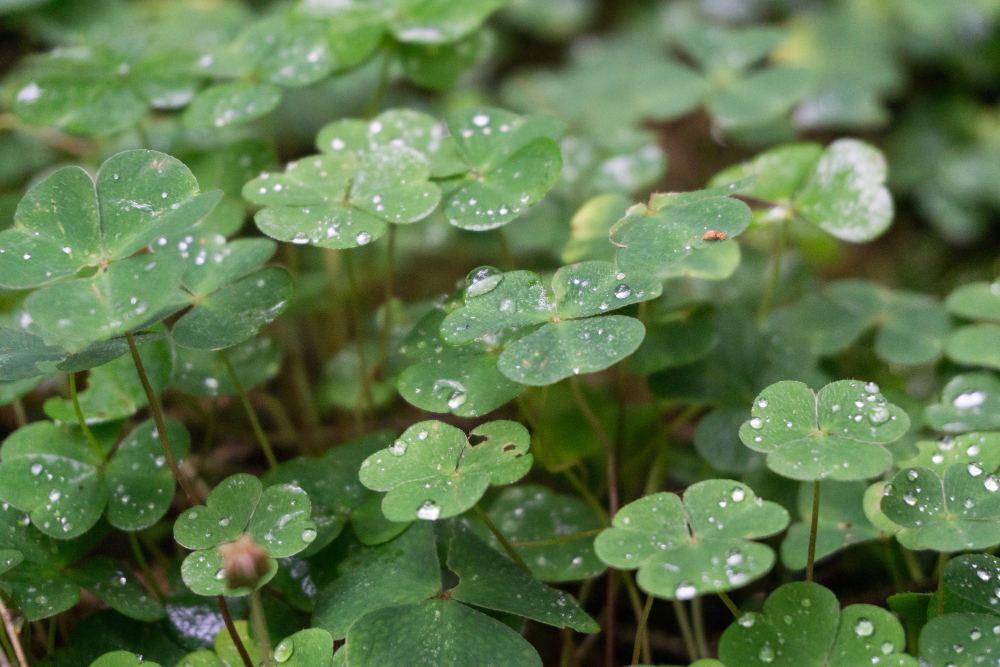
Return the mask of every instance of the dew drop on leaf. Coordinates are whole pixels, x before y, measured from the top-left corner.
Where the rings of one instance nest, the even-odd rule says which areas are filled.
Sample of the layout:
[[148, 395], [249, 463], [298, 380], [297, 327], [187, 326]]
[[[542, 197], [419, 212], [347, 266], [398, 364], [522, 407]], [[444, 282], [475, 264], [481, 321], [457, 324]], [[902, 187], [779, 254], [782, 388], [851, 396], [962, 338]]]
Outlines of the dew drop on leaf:
[[854, 627], [854, 633], [860, 637], [867, 637], [872, 635], [874, 631], [874, 624], [868, 619], [863, 617], [858, 619]]

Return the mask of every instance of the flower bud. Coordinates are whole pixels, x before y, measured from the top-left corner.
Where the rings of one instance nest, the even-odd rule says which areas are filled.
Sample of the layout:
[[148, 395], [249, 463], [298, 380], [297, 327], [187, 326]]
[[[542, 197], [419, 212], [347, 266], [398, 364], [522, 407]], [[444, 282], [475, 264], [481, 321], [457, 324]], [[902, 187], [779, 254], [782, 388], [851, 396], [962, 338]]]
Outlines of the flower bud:
[[227, 587], [235, 589], [245, 587], [254, 589], [260, 580], [269, 570], [269, 557], [262, 547], [255, 542], [249, 534], [243, 534], [237, 540], [219, 545], [217, 549], [222, 559], [222, 567]]

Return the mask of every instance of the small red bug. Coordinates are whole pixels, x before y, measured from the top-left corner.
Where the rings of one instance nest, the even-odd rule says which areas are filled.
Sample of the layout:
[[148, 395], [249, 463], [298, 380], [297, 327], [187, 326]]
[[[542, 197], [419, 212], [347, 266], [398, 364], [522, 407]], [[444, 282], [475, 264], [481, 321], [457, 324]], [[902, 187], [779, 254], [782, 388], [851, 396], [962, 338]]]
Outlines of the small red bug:
[[717, 240], [721, 241], [726, 239], [727, 236], [726, 233], [714, 230], [710, 230], [705, 232], [703, 236], [703, 240]]

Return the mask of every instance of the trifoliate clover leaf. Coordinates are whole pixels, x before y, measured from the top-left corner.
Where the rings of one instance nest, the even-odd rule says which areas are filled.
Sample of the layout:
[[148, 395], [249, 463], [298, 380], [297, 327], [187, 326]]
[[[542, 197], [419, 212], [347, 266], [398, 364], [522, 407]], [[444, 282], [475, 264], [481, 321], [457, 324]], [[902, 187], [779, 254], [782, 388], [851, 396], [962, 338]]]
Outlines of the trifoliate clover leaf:
[[812, 582], [795, 582], [779, 587], [769, 596], [761, 612], [746, 612], [723, 633], [719, 646], [719, 658], [729, 667], [756, 667], [765, 663], [776, 667], [850, 667], [863, 664], [891, 665], [901, 667], [917, 667], [917, 660], [905, 654], [905, 635], [902, 625], [890, 611], [868, 604], [856, 604], [840, 609], [835, 595], [823, 586]]
[[788, 513], [776, 503], [760, 500], [747, 485], [726, 480], [708, 480], [688, 487], [683, 500], [673, 493], [660, 493], [644, 497], [625, 506], [614, 516], [612, 528], [604, 530], [595, 540], [595, 548], [599, 557], [610, 566], [625, 569], [638, 569], [637, 584], [646, 592], [665, 599], [690, 599], [698, 595], [737, 588], [766, 574], [774, 564], [775, 555], [770, 547], [751, 541], [783, 531], [789, 520]]
[[996, 616], [978, 613], [953, 613], [934, 617], [923, 627], [919, 635], [920, 657], [923, 662], [931, 667], [973, 667], [977, 665], [987, 664], [992, 661], [1000, 650], [1000, 632]]
[[145, 661], [139, 656], [133, 653], [125, 651], [115, 651], [110, 653], [105, 654], [90, 664], [90, 667], [161, 667], [157, 662]]
[[[135, 428], [109, 458], [104, 460], [117, 434], [113, 432], [101, 438], [102, 454], [98, 454], [78, 428], [44, 421], [29, 424], [7, 438], [2, 449], [4, 457], [0, 467], [0, 496], [5, 502], [29, 514], [34, 525], [46, 535], [59, 539], [70, 539], [86, 533], [105, 512], [113, 526], [130, 531], [140, 530], [155, 524], [166, 512], [173, 498], [175, 482], [163, 456], [162, 448], [153, 420], [147, 420]], [[188, 453], [190, 440], [186, 430], [179, 422], [168, 418], [165, 423], [175, 460], [183, 459]]]
[[1000, 610], [1000, 602], [995, 592], [1000, 580], [1000, 560], [989, 554], [965, 554], [949, 559], [944, 568], [943, 581], [945, 600], [945, 611], [964, 611], [986, 613], [996, 616]]
[[[13, 226], [0, 234], [0, 285], [19, 289], [35, 287], [74, 275], [86, 267], [102, 267], [126, 258], [161, 236], [183, 232], [210, 213], [222, 194], [216, 191], [198, 194], [198, 184], [188, 168], [175, 158], [151, 150], [130, 150], [118, 154], [105, 161], [94, 180], [80, 167], [64, 167], [31, 188], [18, 205]], [[147, 310], [156, 311], [152, 304]]]
[[308, 494], [300, 488], [287, 484], [274, 485], [263, 490], [260, 480], [248, 474], [237, 474], [226, 479], [212, 490], [205, 505], [200, 505], [185, 511], [174, 525], [174, 537], [181, 545], [193, 550], [184, 561], [181, 570], [185, 582], [192, 591], [201, 595], [247, 595], [251, 590], [245, 585], [232, 588], [227, 585], [224, 552], [227, 545], [236, 545], [262, 549], [265, 561], [257, 573], [257, 587], [266, 584], [277, 570], [277, 558], [295, 555], [310, 545], [317, 537], [316, 525], [310, 520], [311, 506]]
[[883, 472], [892, 464], [892, 454], [883, 446], [902, 436], [909, 429], [909, 418], [903, 410], [889, 403], [880, 393], [877, 384], [846, 380], [829, 384], [817, 393], [801, 382], [783, 381], [772, 385], [760, 393], [752, 405], [752, 418], [740, 427], [740, 439], [751, 449], [766, 453], [768, 467], [782, 476], [802, 480], [818, 480], [828, 478], [843, 481], [871, 478]]
[[756, 184], [747, 191], [748, 195], [771, 203], [773, 208], [761, 216], [762, 220], [780, 222], [798, 215], [818, 226], [839, 239], [854, 243], [869, 241], [881, 235], [890, 226], [894, 213], [892, 197], [885, 185], [886, 177], [886, 161], [881, 152], [864, 142], [853, 139], [839, 139], [823, 149], [814, 144], [795, 144], [779, 147], [761, 154], [749, 162], [725, 170], [712, 180], [712, 184], [723, 184], [755, 173], [758, 177]]
[[[555, 493], [540, 485], [519, 485], [503, 490], [490, 505], [487, 514], [520, 555], [538, 580], [555, 582], [579, 580], [599, 576], [607, 567], [594, 553], [594, 538], [602, 525], [601, 519], [591, 507], [575, 496]], [[477, 533], [498, 550], [503, 549], [496, 537], [476, 524]]]
[[921, 467], [931, 469], [943, 476], [947, 468], [956, 463], [977, 463], [985, 469], [993, 470], [1000, 466], [1000, 434], [994, 433], [968, 432], [954, 437], [946, 436], [938, 440], [922, 440], [915, 443], [918, 451], [917, 456], [901, 464], [910, 467]]
[[[838, 482], [827, 480], [821, 482], [821, 490], [814, 557], [817, 561], [848, 547], [881, 537], [883, 533], [871, 523], [863, 511], [864, 484], [860, 482]], [[783, 564], [790, 569], [799, 570], [806, 568], [807, 562], [814, 488], [812, 484], [801, 484], [798, 495], [798, 507], [801, 520], [791, 525], [781, 547], [781, 556]]]
[[1000, 281], [996, 282], [977, 282], [964, 285], [951, 292], [946, 301], [947, 309], [955, 315], [972, 320], [984, 320], [996, 322], [1000, 322]]
[[[740, 234], [748, 227], [751, 217], [750, 208], [743, 202], [724, 195], [725, 191], [713, 196], [706, 192], [708, 196], [684, 199], [653, 196], [649, 205], [639, 204], [629, 209], [626, 215], [611, 228], [610, 239], [618, 248], [616, 259], [618, 266], [625, 271], [636, 271], [662, 276], [675, 275], [680, 265], [698, 252]], [[729, 191], [735, 193], [736, 187]]]
[[443, 519], [465, 512], [478, 502], [489, 486], [510, 484], [524, 476], [531, 468], [532, 456], [527, 453], [531, 438], [523, 425], [510, 421], [492, 421], [477, 427], [467, 437], [460, 429], [438, 421], [424, 421], [411, 426], [388, 448], [370, 456], [361, 464], [360, 481], [370, 489], [388, 492], [382, 502], [383, 514], [392, 521], [410, 521], [416, 518], [431, 520]]
[[[178, 348], [172, 382], [173, 386], [183, 393], [194, 396], [232, 396], [238, 393], [236, 388], [220, 355], [215, 351]], [[276, 340], [266, 337], [259, 337], [229, 348], [226, 352], [243, 387], [247, 389], [266, 383], [275, 377], [280, 369], [284, 350]]]
[[931, 549], [944, 552], [987, 548], [1000, 543], [1000, 527], [997, 520], [1000, 515], [1000, 483], [995, 470], [984, 468], [979, 461], [971, 463], [957, 463], [948, 467], [942, 476], [928, 468], [916, 467], [900, 470], [883, 489], [877, 510], [900, 528], [896, 538], [910, 549]]
[[453, 225], [476, 232], [497, 228], [516, 218], [543, 197], [557, 183], [562, 167], [561, 153], [555, 141], [564, 131], [560, 122], [544, 117], [525, 117], [500, 109], [485, 107], [474, 107], [453, 112], [447, 119], [448, 128], [457, 145], [458, 152], [467, 165], [468, 172], [454, 183], [457, 187], [445, 198], [444, 215]]
[[362, 152], [342, 151], [307, 157], [290, 164], [283, 174], [263, 174], [245, 185], [243, 195], [249, 202], [266, 206], [254, 216], [258, 227], [267, 235], [282, 241], [333, 248], [350, 248], [366, 244], [380, 237], [386, 230], [387, 223], [403, 224], [415, 222], [428, 216], [436, 207], [440, 198], [439, 187], [429, 181], [429, 163], [424, 155], [408, 146], [391, 144]]
[[192, 128], [221, 128], [231, 125], [241, 124], [268, 114], [277, 106], [281, 99], [281, 90], [276, 86], [264, 83], [232, 82], [211, 86], [203, 90], [193, 99], [183, 115], [184, 124]]
[[447, 312], [435, 308], [418, 322], [400, 347], [401, 353], [415, 361], [398, 376], [397, 389], [406, 401], [424, 410], [442, 413], [449, 412], [464, 417], [481, 416], [509, 402], [524, 390], [524, 386], [507, 378], [497, 367], [500, 350], [508, 342], [502, 334], [464, 345], [449, 345], [441, 342], [440, 329]]
[[990, 430], [1000, 428], [1000, 382], [995, 375], [987, 373], [968, 373], [953, 377], [942, 390], [941, 402], [927, 406], [924, 413], [924, 421], [935, 429], [949, 433], [959, 433], [977, 430]]

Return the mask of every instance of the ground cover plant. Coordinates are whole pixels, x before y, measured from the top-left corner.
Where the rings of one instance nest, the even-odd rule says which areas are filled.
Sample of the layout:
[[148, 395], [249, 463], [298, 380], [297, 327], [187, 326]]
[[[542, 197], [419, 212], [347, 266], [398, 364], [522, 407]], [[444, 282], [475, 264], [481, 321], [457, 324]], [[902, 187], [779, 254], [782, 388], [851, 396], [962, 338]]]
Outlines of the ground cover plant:
[[1000, 134], [1000, 5], [977, 0], [0, 0], [0, 667], [617, 667], [623, 665], [960, 667], [1000, 663]]

